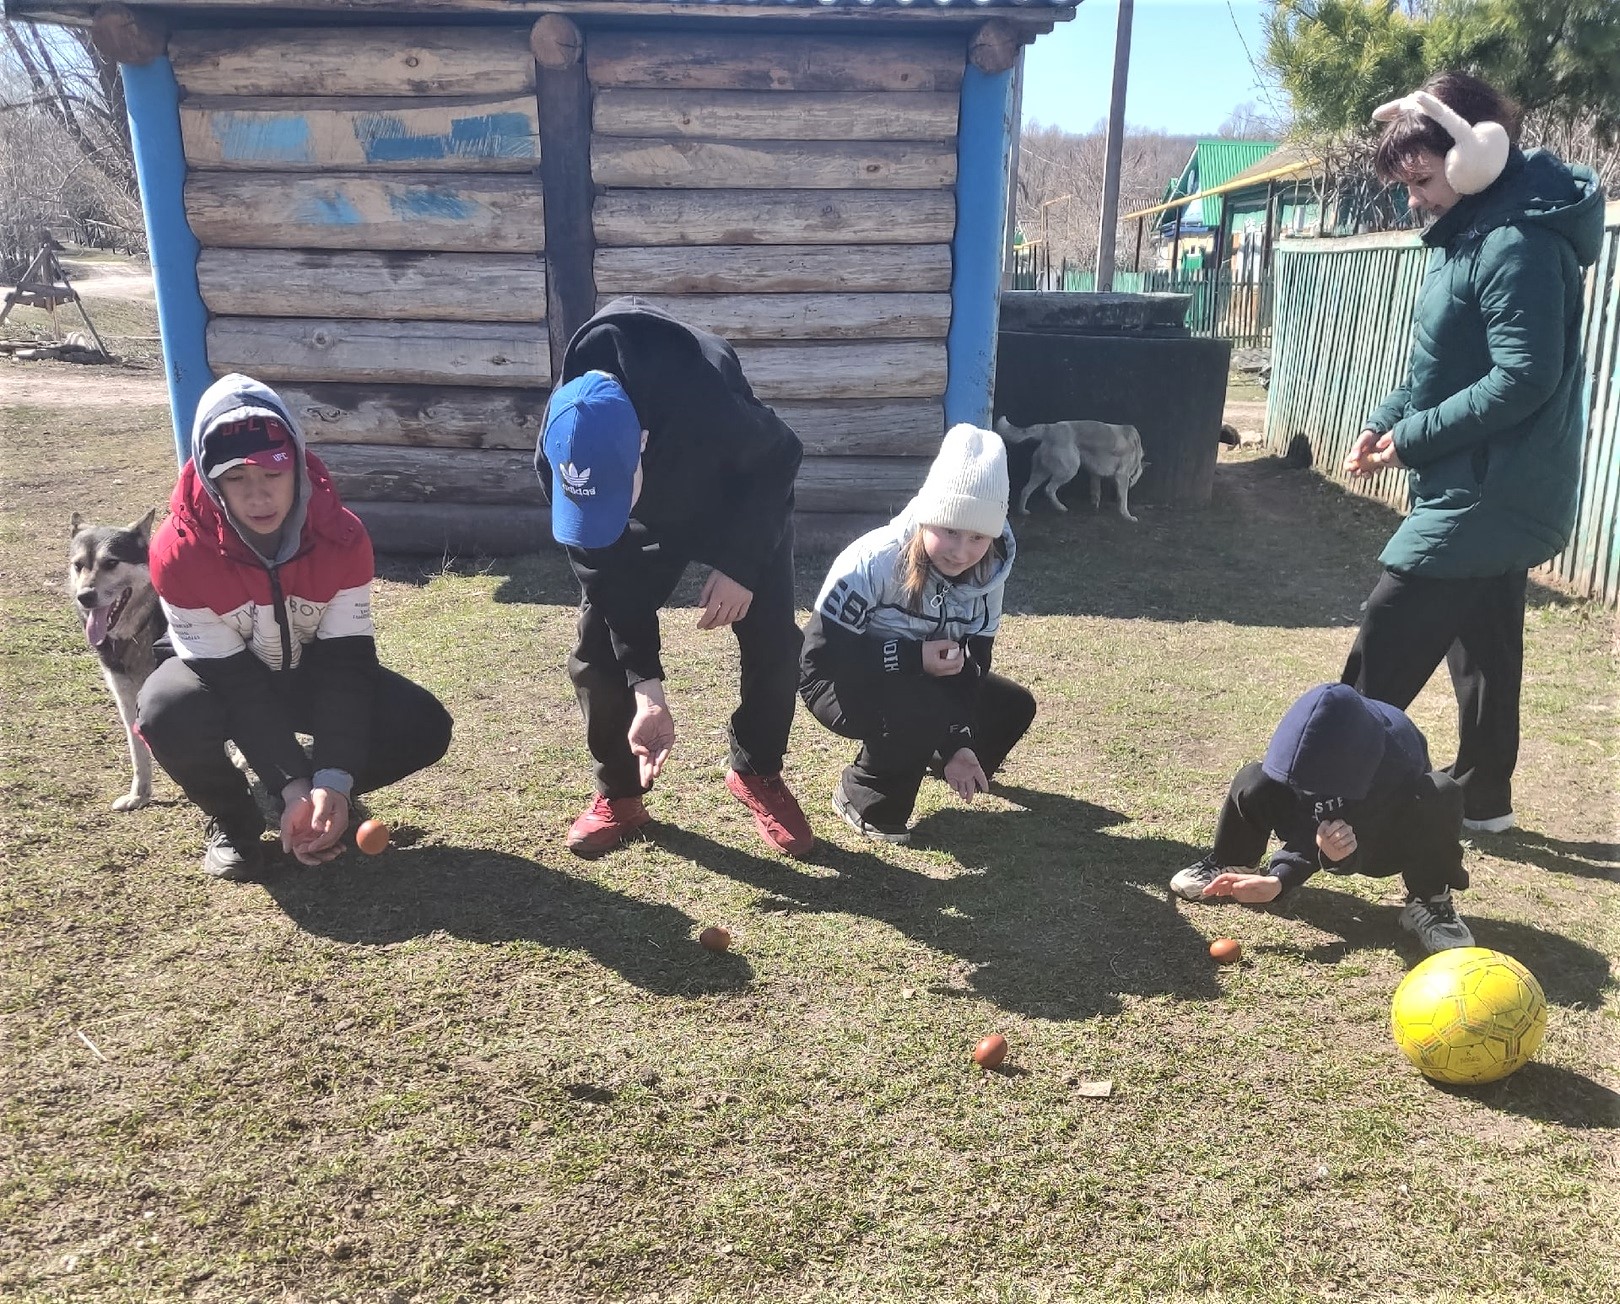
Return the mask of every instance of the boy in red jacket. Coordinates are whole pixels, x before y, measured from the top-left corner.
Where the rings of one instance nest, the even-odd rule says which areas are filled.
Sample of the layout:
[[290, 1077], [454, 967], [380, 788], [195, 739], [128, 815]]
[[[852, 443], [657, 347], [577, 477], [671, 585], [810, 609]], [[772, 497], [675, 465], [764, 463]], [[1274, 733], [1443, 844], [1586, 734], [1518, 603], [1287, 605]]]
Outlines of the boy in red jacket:
[[[339, 854], [356, 794], [385, 786], [437, 761], [448, 748], [452, 719], [432, 694], [378, 664], [370, 608], [373, 554], [363, 523], [343, 507], [322, 463], [306, 447], [291, 414], [271, 389], [234, 373], [217, 381], [201, 398], [193, 426], [191, 459], [183, 466], [167, 518], [151, 541], [150, 571], [169, 623], [176, 656], [160, 665], [141, 691], [137, 727], [157, 760], [210, 822], [203, 871], [219, 879], [249, 878], [261, 865], [264, 822], [245, 779], [224, 750], [233, 741], [269, 791], [282, 799], [281, 846], [304, 864], [319, 864]], [[313, 737], [312, 756], [298, 743], [298, 732]]]

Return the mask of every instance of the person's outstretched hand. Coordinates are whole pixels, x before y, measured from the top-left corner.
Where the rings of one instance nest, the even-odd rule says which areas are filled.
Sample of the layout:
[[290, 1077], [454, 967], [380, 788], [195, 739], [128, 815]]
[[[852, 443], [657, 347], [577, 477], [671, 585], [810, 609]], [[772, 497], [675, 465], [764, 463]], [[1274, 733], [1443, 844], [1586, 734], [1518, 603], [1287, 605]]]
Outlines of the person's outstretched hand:
[[628, 740], [632, 752], [638, 759], [641, 783], [644, 789], [649, 788], [662, 771], [675, 742], [676, 735], [672, 717], [668, 710], [662, 682], [648, 679], [634, 689], [637, 709], [628, 732]]

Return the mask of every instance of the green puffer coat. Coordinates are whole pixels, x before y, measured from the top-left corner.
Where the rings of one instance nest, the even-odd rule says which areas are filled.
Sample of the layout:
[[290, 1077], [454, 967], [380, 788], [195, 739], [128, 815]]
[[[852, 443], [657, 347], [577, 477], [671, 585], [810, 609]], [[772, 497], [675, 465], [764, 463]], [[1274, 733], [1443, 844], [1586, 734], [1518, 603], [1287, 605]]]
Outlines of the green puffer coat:
[[1584, 296], [1582, 272], [1598, 255], [1603, 229], [1603, 196], [1594, 174], [1541, 151], [1514, 150], [1501, 177], [1480, 195], [1464, 197], [1423, 235], [1432, 252], [1416, 307], [1407, 384], [1386, 399], [1367, 420], [1367, 429], [1392, 432], [1396, 453], [1411, 470], [1412, 509], [1379, 558], [1388, 569], [1427, 578], [1485, 577], [1526, 569], [1550, 559], [1566, 546], [1575, 516], [1583, 442], [1584, 410], [1580, 346]]

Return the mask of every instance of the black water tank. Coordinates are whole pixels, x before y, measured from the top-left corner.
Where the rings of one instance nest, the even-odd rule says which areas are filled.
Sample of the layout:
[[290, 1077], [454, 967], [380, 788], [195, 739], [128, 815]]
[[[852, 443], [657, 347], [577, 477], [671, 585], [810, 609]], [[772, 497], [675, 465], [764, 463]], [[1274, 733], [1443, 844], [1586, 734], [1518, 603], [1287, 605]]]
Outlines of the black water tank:
[[1170, 294], [1102, 294], [1008, 291], [1002, 297], [993, 413], [1019, 426], [1070, 419], [1088, 419], [1135, 426], [1141, 435], [1147, 466], [1130, 500], [1180, 506], [1204, 506], [1210, 501], [1232, 349], [1229, 341], [1192, 338], [1184, 324], [1189, 296]]

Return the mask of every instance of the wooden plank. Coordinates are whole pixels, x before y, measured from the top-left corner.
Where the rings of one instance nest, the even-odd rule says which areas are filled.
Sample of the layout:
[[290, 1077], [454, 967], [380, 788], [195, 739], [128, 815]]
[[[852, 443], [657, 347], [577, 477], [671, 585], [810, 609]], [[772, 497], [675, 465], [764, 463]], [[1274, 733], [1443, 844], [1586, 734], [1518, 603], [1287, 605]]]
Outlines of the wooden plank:
[[944, 342], [907, 342], [892, 342], [776, 344], [743, 342], [735, 347], [751, 386], [762, 400], [799, 399], [941, 398], [946, 384], [946, 350]]
[[317, 453], [330, 472], [341, 497], [350, 502], [380, 501], [395, 502], [509, 504], [527, 506], [544, 505], [534, 470], [532, 450], [409, 448], [359, 444], [322, 444]]
[[949, 244], [909, 245], [704, 246], [684, 248], [630, 247], [597, 250], [594, 273], [598, 291], [604, 294], [799, 293], [820, 291], [875, 292], [947, 292], [951, 286], [952, 262]]
[[[732, 340], [891, 339], [945, 339], [952, 315], [950, 294], [857, 294], [640, 296], [684, 321]], [[599, 296], [598, 309], [615, 296]]]
[[435, 96], [520, 94], [535, 89], [534, 64], [524, 30], [469, 27], [301, 27], [180, 30], [170, 38], [169, 58], [185, 95]]
[[588, 49], [589, 79], [597, 86], [645, 89], [874, 92], [913, 91], [958, 92], [963, 76], [966, 54], [962, 36], [796, 36], [786, 41], [780, 35], [632, 32], [607, 30], [592, 33]]
[[603, 136], [636, 137], [785, 140], [950, 141], [956, 136], [959, 96], [941, 93], [802, 93], [798, 92], [619, 90], [605, 88], [595, 92], [594, 131]]
[[482, 505], [467, 503], [399, 503], [356, 500], [349, 504], [366, 526], [375, 550], [380, 554], [444, 556], [505, 556], [557, 549], [550, 530], [549, 510], [544, 506], [521, 506], [516, 504]]
[[897, 401], [776, 402], [773, 410], [798, 434], [807, 456], [933, 456], [937, 453], [945, 430], [943, 408], [938, 401], [901, 400]]
[[515, 97], [492, 97], [311, 99], [295, 97], [199, 98], [181, 103], [180, 117], [187, 164], [193, 168], [294, 171], [335, 169], [406, 171], [528, 172], [539, 157], [538, 109], [532, 94]]
[[628, 190], [607, 192], [596, 199], [593, 216], [599, 246], [900, 243], [919, 244], [949, 243], [955, 229], [955, 201], [951, 191], [802, 191], [760, 192], [741, 190], [689, 191]]
[[431, 385], [442, 384], [529, 387], [549, 385], [550, 369], [546, 328], [538, 325], [435, 322], [402, 322], [276, 318], [216, 317], [209, 323], [206, 339], [210, 366], [219, 374], [237, 369], [267, 381], [289, 380]]
[[190, 174], [184, 189], [189, 226], [204, 246], [376, 250], [461, 250], [471, 252], [540, 252], [544, 243], [544, 213], [539, 180], [534, 177], [431, 175], [408, 178], [333, 172], [320, 175], [206, 172]]
[[[538, 90], [546, 147], [540, 168], [547, 199], [548, 320], [554, 325], [550, 344], [553, 370], [560, 370], [569, 339], [595, 310], [596, 290], [593, 275], [595, 244], [592, 217], [594, 190], [591, 177], [590, 140], [591, 95], [582, 61], [564, 61], [562, 67], [541, 67]], [[578, 49], [584, 37], [564, 18], [553, 14], [546, 19], [552, 35], [568, 47]]]
[[512, 389], [346, 384], [278, 385], [278, 392], [311, 443], [410, 445], [446, 448], [501, 448], [534, 450], [549, 391], [545, 389]]
[[922, 486], [930, 462], [925, 458], [883, 457], [806, 457], [801, 465], [795, 485], [795, 503], [799, 512], [881, 513], [888, 517], [897, 514]]
[[[531, 506], [542, 503], [530, 454], [500, 450], [454, 450], [326, 444], [318, 450], [342, 498], [347, 502], [436, 503]], [[927, 458], [809, 457], [802, 462], [795, 488], [796, 507], [805, 512], [899, 512], [922, 485], [929, 463]]]
[[621, 188], [685, 187], [696, 188], [924, 189], [953, 186], [957, 175], [955, 146], [939, 142], [744, 141], [673, 140], [597, 136], [592, 143], [592, 174], [597, 185]]
[[546, 317], [546, 274], [543, 260], [534, 255], [516, 254], [343, 252], [206, 248], [199, 255], [197, 273], [203, 299], [210, 312], [217, 315], [538, 322]]

